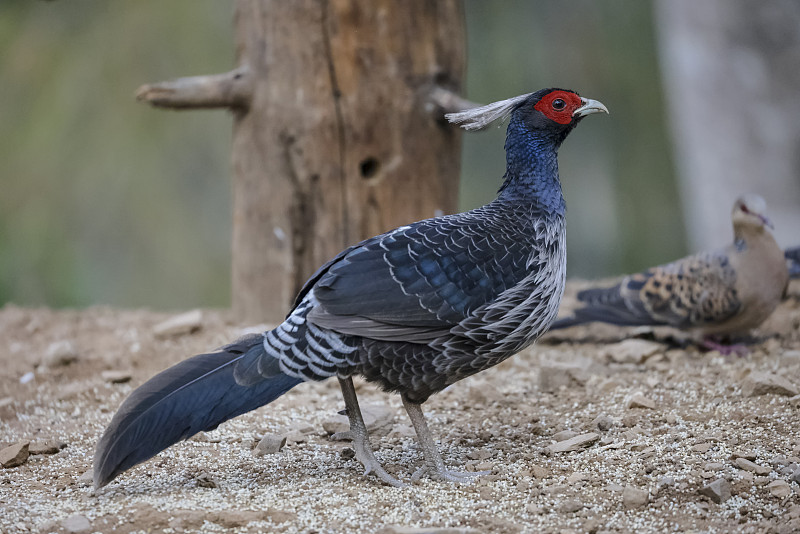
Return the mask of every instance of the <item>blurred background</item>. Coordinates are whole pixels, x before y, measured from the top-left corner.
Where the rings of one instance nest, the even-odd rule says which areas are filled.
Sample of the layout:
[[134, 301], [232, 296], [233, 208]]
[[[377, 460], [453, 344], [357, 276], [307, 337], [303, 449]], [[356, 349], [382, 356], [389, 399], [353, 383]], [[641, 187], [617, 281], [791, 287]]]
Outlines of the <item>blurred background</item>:
[[[162, 309], [229, 306], [230, 290], [231, 191], [229, 162], [231, 121], [224, 111], [182, 112], [155, 111], [133, 99], [139, 85], [187, 75], [225, 72], [233, 67], [232, 4], [215, 0], [141, 0], [137, 2], [3, 0], [0, 4], [0, 303], [62, 307], [95, 304]], [[484, 103], [551, 86], [569, 88], [606, 103], [612, 115], [584, 122], [561, 151], [561, 173], [568, 205], [569, 276], [591, 278], [629, 272], [731, 241], [729, 212], [737, 194], [756, 191], [767, 198], [781, 246], [800, 245], [800, 4], [794, 0], [576, 0], [464, 0], [469, 48], [465, 97]], [[460, 207], [468, 210], [492, 199], [504, 173], [503, 127], [464, 136]]]

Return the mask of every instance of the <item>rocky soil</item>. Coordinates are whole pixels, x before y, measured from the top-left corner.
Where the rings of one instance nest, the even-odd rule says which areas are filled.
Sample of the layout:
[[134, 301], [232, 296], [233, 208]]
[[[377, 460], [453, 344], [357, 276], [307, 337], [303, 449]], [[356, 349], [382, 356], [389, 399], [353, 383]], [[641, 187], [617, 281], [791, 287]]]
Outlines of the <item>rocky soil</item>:
[[[225, 344], [249, 329], [216, 310], [180, 315], [102, 308], [68, 312], [5, 306], [0, 316], [0, 532], [381, 532], [385, 533], [530, 532], [800, 532], [800, 395], [800, 285], [795, 282], [785, 303], [757, 333], [746, 357], [698, 351], [684, 335], [666, 330], [622, 329], [600, 325], [554, 332], [534, 347], [492, 370], [463, 381], [431, 399], [424, 407], [448, 465], [455, 468], [492, 471], [471, 484], [458, 486], [429, 479], [400, 488], [388, 487], [362, 472], [348, 441], [332, 441], [328, 435], [342, 429], [342, 403], [336, 381], [301, 385], [276, 402], [173, 447], [95, 493], [90, 482], [93, 448], [100, 434], [125, 396], [154, 373], [188, 356]], [[399, 399], [358, 382], [377, 455], [390, 473], [407, 481], [422, 459]]]

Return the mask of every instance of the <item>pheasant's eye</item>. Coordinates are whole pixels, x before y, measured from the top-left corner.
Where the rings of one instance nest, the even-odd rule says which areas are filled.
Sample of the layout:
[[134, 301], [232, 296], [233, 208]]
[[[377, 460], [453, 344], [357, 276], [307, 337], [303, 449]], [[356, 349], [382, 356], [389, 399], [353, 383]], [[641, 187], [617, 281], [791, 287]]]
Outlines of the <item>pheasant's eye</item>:
[[563, 110], [566, 106], [566, 102], [562, 99], [558, 98], [559, 99], [555, 99], [552, 103], [552, 108], [557, 111], [559, 111]]

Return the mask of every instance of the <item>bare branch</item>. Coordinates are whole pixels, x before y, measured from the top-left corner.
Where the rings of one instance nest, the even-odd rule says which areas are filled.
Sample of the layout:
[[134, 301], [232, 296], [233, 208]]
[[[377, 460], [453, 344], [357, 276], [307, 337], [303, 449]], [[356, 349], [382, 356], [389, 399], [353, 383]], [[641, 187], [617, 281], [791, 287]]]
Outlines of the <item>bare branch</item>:
[[480, 106], [480, 104], [464, 99], [457, 93], [440, 86], [433, 86], [429, 91], [425, 105], [428, 112], [434, 114], [443, 121], [446, 114], [459, 112]]
[[252, 74], [247, 66], [242, 66], [234, 70], [221, 74], [179, 78], [174, 80], [141, 86], [137, 91], [136, 96], [137, 100], [145, 101], [156, 107], [179, 109], [226, 108], [247, 109], [250, 105], [253, 89]]

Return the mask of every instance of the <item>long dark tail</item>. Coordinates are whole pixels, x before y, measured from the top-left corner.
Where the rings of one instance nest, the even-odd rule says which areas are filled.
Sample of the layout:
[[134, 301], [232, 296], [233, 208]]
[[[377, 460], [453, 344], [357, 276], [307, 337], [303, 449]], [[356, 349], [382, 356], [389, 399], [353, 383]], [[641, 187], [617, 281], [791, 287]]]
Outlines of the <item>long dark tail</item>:
[[119, 474], [133, 466], [150, 458], [175, 443], [202, 431], [212, 430], [225, 421], [271, 402], [303, 381], [280, 372], [276, 363], [272, 372], [257, 381], [237, 381], [234, 372], [239, 362], [263, 361], [272, 358], [265, 353], [261, 334], [244, 338], [213, 353], [199, 355], [186, 360], [156, 375], [133, 392], [122, 404], [96, 446], [94, 462], [94, 483], [97, 488], [104, 486]]

